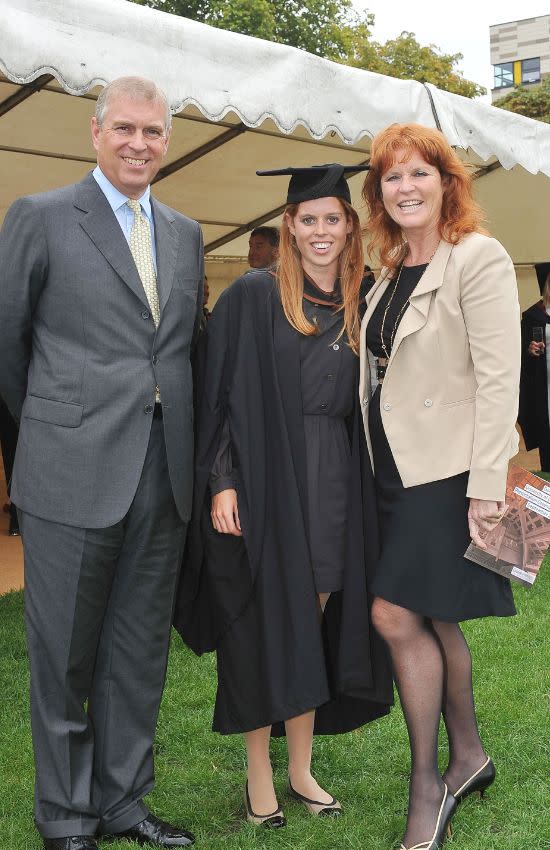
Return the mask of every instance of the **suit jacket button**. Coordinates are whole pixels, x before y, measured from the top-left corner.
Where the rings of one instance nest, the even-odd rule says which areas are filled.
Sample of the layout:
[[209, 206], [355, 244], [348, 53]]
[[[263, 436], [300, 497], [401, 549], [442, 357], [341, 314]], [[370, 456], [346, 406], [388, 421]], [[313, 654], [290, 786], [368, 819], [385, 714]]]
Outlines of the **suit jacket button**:
[[429, 398], [426, 398], [424, 402], [425, 407], [429, 408], [430, 407], [433, 405], [433, 401]]
[[332, 346], [332, 347], [334, 351], [338, 351], [340, 347], [339, 344], [335, 343]]
[[328, 408], [328, 404], [326, 403], [321, 403], [320, 405], [320, 409], [322, 410], [326, 410]]
[[153, 355], [152, 358], [152, 364], [155, 365], [156, 365], [158, 361], [158, 357], [157, 355]]
[[141, 315], [142, 319], [146, 320], [150, 318], [150, 314], [149, 311], [145, 310], [143, 310], [142, 312], [141, 310]]
[[388, 402], [385, 402], [383, 406], [383, 408], [386, 412], [387, 411], [391, 410], [392, 405]]
[[153, 405], [151, 404], [146, 404], [144, 407], [144, 413], [149, 414], [153, 412]]

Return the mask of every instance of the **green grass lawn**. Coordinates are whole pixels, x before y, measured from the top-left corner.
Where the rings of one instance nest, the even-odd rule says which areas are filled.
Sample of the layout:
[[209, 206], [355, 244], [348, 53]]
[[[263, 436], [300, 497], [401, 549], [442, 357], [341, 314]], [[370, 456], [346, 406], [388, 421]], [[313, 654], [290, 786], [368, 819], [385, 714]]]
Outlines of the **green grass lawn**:
[[[285, 798], [285, 742], [273, 742], [273, 759], [276, 782], [288, 821], [287, 829], [271, 833], [247, 825], [243, 820], [244, 759], [240, 737], [220, 737], [210, 731], [215, 682], [215, 657], [195, 658], [174, 635], [156, 745], [157, 787], [148, 801], [156, 814], [174, 822], [183, 822], [197, 834], [197, 848], [235, 850], [282, 848], [296, 850], [390, 850], [399, 845], [404, 826], [409, 761], [406, 731], [399, 706], [390, 715], [356, 732], [337, 737], [316, 739], [314, 765], [319, 780], [343, 802], [346, 814], [337, 821], [312, 818], [300, 805]], [[550, 654], [548, 644], [550, 628], [550, 563], [546, 565], [533, 589], [515, 589], [519, 616], [506, 620], [473, 621], [465, 627], [473, 651], [479, 721], [484, 741], [497, 766], [498, 780], [482, 803], [470, 798], [454, 817], [454, 838], [445, 846], [462, 850], [550, 850]], [[32, 822], [33, 768], [27, 701], [28, 678], [23, 623], [23, 594], [13, 592], [0, 600], [0, 850], [37, 850], [42, 846]], [[109, 843], [113, 850], [132, 849], [137, 845], [124, 841]], [[445, 739], [441, 735], [441, 760], [444, 767]]]

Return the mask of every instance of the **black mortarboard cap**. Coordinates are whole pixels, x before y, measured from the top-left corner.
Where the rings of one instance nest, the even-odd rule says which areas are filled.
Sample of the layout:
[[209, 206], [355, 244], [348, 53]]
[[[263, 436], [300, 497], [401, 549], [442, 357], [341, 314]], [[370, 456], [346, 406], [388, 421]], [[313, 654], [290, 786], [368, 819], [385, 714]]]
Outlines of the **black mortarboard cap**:
[[368, 170], [369, 165], [344, 165], [333, 163], [308, 167], [290, 167], [282, 169], [255, 172], [259, 176], [272, 176], [287, 175], [291, 177], [289, 184], [287, 198], [287, 204], [293, 204], [325, 197], [336, 197], [351, 203], [350, 191], [346, 178], [358, 172]]

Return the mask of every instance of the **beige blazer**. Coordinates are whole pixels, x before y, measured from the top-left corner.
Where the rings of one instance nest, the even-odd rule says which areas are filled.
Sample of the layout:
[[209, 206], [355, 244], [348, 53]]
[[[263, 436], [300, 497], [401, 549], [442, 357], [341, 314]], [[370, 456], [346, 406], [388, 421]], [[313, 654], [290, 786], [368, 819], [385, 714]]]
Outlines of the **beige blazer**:
[[[382, 387], [380, 401], [383, 426], [398, 470], [405, 487], [443, 479], [469, 470], [468, 497], [503, 501], [509, 457], [517, 453], [518, 437], [515, 428], [518, 404], [520, 363], [520, 315], [515, 274], [511, 259], [497, 240], [475, 233], [467, 235], [457, 246], [441, 241], [431, 262], [415, 289], [397, 331]], [[368, 427], [368, 405], [377, 386], [372, 355], [366, 349], [366, 327], [383, 293], [391, 283], [385, 268], [367, 296], [367, 309], [361, 326], [360, 395], [365, 431], [372, 463], [372, 453]]]

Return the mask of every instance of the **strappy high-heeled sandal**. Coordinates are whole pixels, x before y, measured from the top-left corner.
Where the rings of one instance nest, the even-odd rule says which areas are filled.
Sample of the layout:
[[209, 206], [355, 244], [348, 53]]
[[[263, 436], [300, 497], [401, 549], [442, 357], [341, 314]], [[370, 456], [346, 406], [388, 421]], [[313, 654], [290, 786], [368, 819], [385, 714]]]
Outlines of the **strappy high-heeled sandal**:
[[445, 785], [444, 796], [439, 811], [435, 829], [432, 838], [428, 841], [416, 844], [408, 848], [402, 843], [399, 850], [440, 850], [446, 838], [452, 836], [451, 824], [451, 820], [457, 806], [456, 800]]
[[460, 787], [454, 794], [457, 804], [461, 802], [468, 796], [474, 793], [478, 793], [482, 799], [486, 790], [495, 781], [496, 771], [492, 760], [489, 756], [482, 766], [465, 782]]

